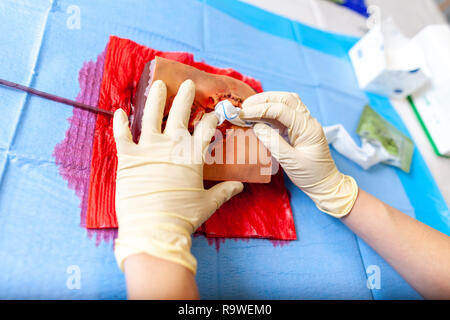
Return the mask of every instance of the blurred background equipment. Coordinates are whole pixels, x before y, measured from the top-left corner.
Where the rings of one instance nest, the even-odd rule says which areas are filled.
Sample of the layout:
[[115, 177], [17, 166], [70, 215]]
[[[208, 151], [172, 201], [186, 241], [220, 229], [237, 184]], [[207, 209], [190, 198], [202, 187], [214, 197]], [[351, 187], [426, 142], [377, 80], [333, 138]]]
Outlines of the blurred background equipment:
[[439, 7], [445, 15], [450, 22], [450, 0], [435, 0], [439, 5]]

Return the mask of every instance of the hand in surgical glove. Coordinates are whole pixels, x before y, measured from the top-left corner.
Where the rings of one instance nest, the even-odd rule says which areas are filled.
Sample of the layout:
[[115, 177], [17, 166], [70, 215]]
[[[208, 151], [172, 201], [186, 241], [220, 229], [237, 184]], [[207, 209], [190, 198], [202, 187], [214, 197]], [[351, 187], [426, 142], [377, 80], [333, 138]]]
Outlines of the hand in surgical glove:
[[217, 118], [212, 114], [205, 114], [195, 128], [193, 135], [189, 133], [187, 127], [191, 109], [195, 94], [195, 85], [190, 79], [181, 85], [172, 105], [164, 132], [160, 132], [166, 98], [166, 85], [161, 81], [156, 81], [151, 87], [145, 107], [142, 123], [142, 130], [139, 143], [135, 144], [132, 140], [126, 113], [120, 108], [114, 113], [114, 136], [117, 148], [118, 164], [116, 188], [116, 210], [119, 228], [115, 249], [116, 258], [122, 270], [124, 259], [133, 254], [144, 253], [183, 265], [196, 274], [196, 260], [191, 253], [191, 234], [225, 202], [243, 190], [243, 185], [239, 182], [223, 182], [206, 191], [203, 186], [203, 159], [217, 125]]
[[339, 172], [331, 156], [328, 144], [322, 128], [318, 121], [310, 115], [309, 111], [299, 98], [297, 94], [284, 92], [266, 92], [249, 97], [244, 102], [240, 115], [241, 119], [252, 121], [253, 120], [274, 121], [280, 123], [288, 129], [289, 143], [279, 135], [276, 130], [263, 123], [256, 123], [253, 128], [256, 135], [271, 152], [274, 157], [279, 162], [290, 179], [312, 199], [320, 210], [333, 216], [340, 218], [348, 214], [352, 208], [358, 193], [358, 187], [354, 179]]

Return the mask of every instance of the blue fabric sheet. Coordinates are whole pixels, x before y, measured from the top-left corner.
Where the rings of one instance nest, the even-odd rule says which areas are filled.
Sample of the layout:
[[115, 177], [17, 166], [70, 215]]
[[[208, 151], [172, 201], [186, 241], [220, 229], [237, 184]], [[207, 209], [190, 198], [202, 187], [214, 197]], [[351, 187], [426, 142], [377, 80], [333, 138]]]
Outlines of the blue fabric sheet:
[[[356, 140], [355, 128], [364, 104], [368, 102], [379, 112], [408, 135], [407, 130], [386, 98], [367, 94], [359, 90], [346, 52], [357, 39], [323, 32], [234, 0], [202, 1], [191, 0], [143, 1], [79, 0], [3, 0], [0, 4], [0, 48], [2, 58], [0, 77], [73, 99], [78, 93], [78, 72], [85, 61], [95, 59], [104, 48], [110, 35], [125, 37], [159, 50], [192, 52], [196, 59], [221, 67], [230, 67], [261, 80], [265, 90], [296, 91], [323, 125], [342, 123]], [[121, 299], [126, 297], [123, 275], [115, 264], [112, 242], [101, 242], [98, 246], [79, 225], [79, 199], [60, 176], [52, 154], [55, 145], [63, 139], [72, 112], [70, 108], [1, 87], [2, 112], [0, 129], [0, 298], [102, 298]], [[311, 201], [286, 178], [286, 183], [292, 195], [291, 201], [299, 240], [277, 247], [267, 240], [225, 240], [218, 251], [202, 237], [195, 237], [192, 250], [200, 263], [197, 279], [202, 298], [258, 298], [353, 299], [421, 298], [418, 294], [383, 260], [339, 221], [319, 212]], [[333, 155], [340, 170], [355, 177], [361, 187], [395, 207], [448, 234], [450, 227], [448, 209], [419, 152], [415, 150], [411, 173], [405, 174], [393, 168], [381, 165], [365, 171], [333, 151]], [[368, 289], [366, 272], [373, 265], [378, 266], [381, 273], [381, 289]], [[72, 265], [79, 266], [81, 289], [69, 289], [67, 283]], [[67, 20], [74, 11], [67, 11], [72, 4], [80, 9], [80, 29], [68, 29]]]

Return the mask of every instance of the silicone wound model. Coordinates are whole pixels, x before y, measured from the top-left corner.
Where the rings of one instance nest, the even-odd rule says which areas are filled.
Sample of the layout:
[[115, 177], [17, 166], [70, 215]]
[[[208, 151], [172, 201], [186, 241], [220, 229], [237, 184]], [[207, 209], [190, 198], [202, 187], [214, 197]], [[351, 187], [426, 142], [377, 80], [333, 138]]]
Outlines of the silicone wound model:
[[[256, 93], [249, 85], [242, 81], [227, 76], [208, 73], [191, 66], [175, 61], [156, 56], [155, 59], [145, 65], [138, 85], [133, 113], [133, 119], [131, 130], [136, 143], [140, 135], [143, 111], [149, 90], [153, 81], [163, 80], [167, 87], [167, 101], [164, 114], [164, 120], [167, 117], [173, 100], [181, 83], [188, 79], [193, 80], [196, 85], [195, 99], [192, 108], [189, 129], [192, 132], [194, 126], [202, 117], [204, 113], [213, 111], [218, 102], [226, 99], [237, 107], [241, 107], [243, 100]], [[210, 156], [211, 161], [207, 162], [204, 167], [204, 179], [216, 181], [236, 181], [256, 183], [270, 183], [272, 167], [271, 156], [264, 146], [256, 137], [251, 129], [234, 126], [225, 121], [219, 128], [221, 132], [220, 141], [215, 141], [213, 145], [215, 154], [220, 161], [214, 161]]]
[[[270, 183], [245, 183], [244, 191], [226, 203], [207, 221], [199, 228], [198, 232], [210, 237], [254, 237], [285, 240], [295, 240], [296, 236], [292, 212], [289, 201], [289, 197], [281, 170], [273, 176]], [[98, 107], [114, 111], [119, 108], [123, 109], [130, 115], [132, 111], [132, 104], [137, 105], [133, 99], [136, 95], [139, 80], [146, 64], [157, 56], [176, 61], [189, 65], [209, 73], [225, 75], [242, 81], [246, 83], [257, 92], [262, 92], [262, 87], [257, 80], [244, 76], [231, 69], [216, 68], [201, 62], [195, 62], [192, 55], [188, 53], [158, 51], [138, 44], [132, 41], [112, 36], [108, 42]], [[86, 217], [86, 228], [117, 228], [117, 223], [115, 212], [115, 184], [117, 165], [116, 150], [112, 130], [112, 118], [99, 114], [96, 121], [92, 151], [88, 205]], [[198, 113], [194, 111], [191, 115], [191, 124]], [[210, 187], [214, 182], [205, 181], [205, 186]]]

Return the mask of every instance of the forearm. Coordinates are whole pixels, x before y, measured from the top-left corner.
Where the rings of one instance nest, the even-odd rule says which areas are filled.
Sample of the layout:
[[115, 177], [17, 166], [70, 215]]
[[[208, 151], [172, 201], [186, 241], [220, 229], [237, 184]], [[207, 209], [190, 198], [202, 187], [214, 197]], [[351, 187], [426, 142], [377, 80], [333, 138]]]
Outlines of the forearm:
[[392, 266], [400, 273], [405, 280], [409, 283], [424, 297], [430, 299], [450, 299], [450, 238], [436, 230], [391, 207], [360, 189], [358, 197], [351, 212], [341, 220], [345, 224], [375, 250]]
[[142, 253], [129, 256], [125, 259], [124, 266], [124, 270], [126, 279], [128, 299], [198, 299], [199, 297], [194, 274], [182, 265], [175, 263], [146, 254]]

